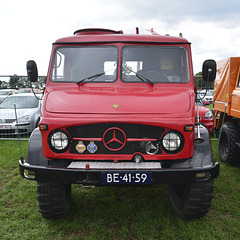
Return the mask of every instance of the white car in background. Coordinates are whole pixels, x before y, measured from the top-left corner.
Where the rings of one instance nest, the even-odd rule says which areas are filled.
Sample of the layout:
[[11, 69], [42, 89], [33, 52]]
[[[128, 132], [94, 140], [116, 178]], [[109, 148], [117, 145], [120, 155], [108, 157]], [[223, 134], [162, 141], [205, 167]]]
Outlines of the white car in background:
[[[40, 118], [41, 100], [37, 99], [32, 93], [27, 93], [23, 94], [15, 94], [7, 97], [0, 105], [0, 136], [4, 136], [17, 135], [18, 131], [20, 135], [26, 135], [31, 133], [38, 125]], [[17, 122], [16, 117], [14, 106], [16, 103]], [[38, 95], [39, 99], [41, 96]]]
[[16, 91], [18, 90], [12, 89], [0, 89], [0, 103], [6, 98], [10, 95], [12, 95], [18, 92]]
[[211, 104], [213, 102], [214, 90], [207, 90], [207, 93], [205, 88], [204, 90], [200, 91], [200, 95], [202, 96], [204, 101], [209, 101]]

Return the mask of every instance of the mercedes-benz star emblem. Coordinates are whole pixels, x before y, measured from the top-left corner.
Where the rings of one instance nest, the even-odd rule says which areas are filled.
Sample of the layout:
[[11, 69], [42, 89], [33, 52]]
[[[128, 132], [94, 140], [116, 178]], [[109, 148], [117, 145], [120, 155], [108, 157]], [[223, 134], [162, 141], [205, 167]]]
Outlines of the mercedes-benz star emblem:
[[122, 129], [115, 127], [113, 127], [106, 130], [103, 135], [103, 140], [104, 146], [108, 149], [112, 151], [117, 151], [121, 149], [125, 146], [126, 142], [126, 135]]

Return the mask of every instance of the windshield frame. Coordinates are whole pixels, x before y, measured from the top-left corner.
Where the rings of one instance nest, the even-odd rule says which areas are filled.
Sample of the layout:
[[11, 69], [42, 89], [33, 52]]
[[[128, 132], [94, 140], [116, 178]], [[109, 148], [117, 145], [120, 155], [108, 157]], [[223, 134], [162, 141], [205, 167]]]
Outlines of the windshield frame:
[[[121, 50], [121, 67], [120, 71], [121, 81], [125, 83], [148, 83], [147, 79], [155, 84], [163, 83], [178, 84], [185, 84], [189, 83], [191, 78], [190, 75], [190, 70], [189, 53], [187, 48], [181, 45], [176, 45], [172, 46], [166, 45], [146, 45], [142, 44], [134, 45], [129, 44], [124, 46], [123, 46]], [[135, 77], [137, 77], [133, 80], [124, 80], [123, 75], [123, 70], [125, 62], [124, 56], [124, 52], [123, 52], [125, 48], [130, 48], [128, 47], [133, 48], [157, 48], [168, 49], [166, 48], [172, 49], [174, 48], [179, 49], [183, 49], [185, 52], [185, 54], [186, 72], [187, 70], [186, 74], [187, 76], [186, 81], [162, 81], [156, 82], [158, 81], [152, 81], [154, 80], [150, 78], [152, 77], [145, 76], [137, 72], [136, 73]], [[139, 79], [138, 74], [141, 78], [145, 78], [146, 80], [147, 81], [142, 81], [142, 79]], [[130, 71], [134, 73], [136, 71]]]
[[[119, 47], [115, 45], [99, 45], [93, 44], [95, 45], [79, 45], [63, 46], [59, 46], [55, 48], [52, 57], [52, 59], [50, 71], [50, 81], [54, 83], [77, 83], [84, 78], [86, 78], [87, 79], [83, 82], [86, 83], [111, 83], [116, 82], [118, 78], [119, 60]], [[100, 82], [98, 78], [96, 78], [97, 81], [92, 80], [91, 77], [91, 76], [95, 74], [96, 75], [100, 73], [101, 72], [97, 72], [97, 71], [92, 74], [88, 75], [85, 75], [85, 77], [82, 77], [80, 76], [73, 81], [69, 80], [57, 80], [59, 81], [53, 80], [54, 78], [53, 74], [55, 67], [54, 69], [54, 64], [58, 49], [62, 49], [66, 48], [67, 49], [71, 48], [74, 49], [74, 48], [78, 49], [79, 48], [85, 49], [89, 48], [111, 48], [116, 50], [116, 61], [111, 61], [114, 62], [115, 62], [116, 66], [113, 67], [115, 68], [110, 70], [113, 71], [114, 71], [114, 79], [112, 80], [100, 80]], [[90, 77], [89, 81], [87, 78], [89, 78]], [[105, 72], [109, 72], [109, 70]]]

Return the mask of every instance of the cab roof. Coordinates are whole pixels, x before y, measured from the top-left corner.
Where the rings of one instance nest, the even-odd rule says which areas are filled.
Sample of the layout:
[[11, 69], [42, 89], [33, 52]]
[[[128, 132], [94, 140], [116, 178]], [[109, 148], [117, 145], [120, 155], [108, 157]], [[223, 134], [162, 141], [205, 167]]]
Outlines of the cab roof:
[[95, 43], [99, 42], [106, 43], [123, 42], [130, 43], [136, 43], [140, 42], [149, 43], [153, 43], [180, 44], [190, 44], [185, 38], [179, 37], [175, 37], [166, 35], [164, 36], [158, 34], [154, 32], [153, 31], [151, 35], [147, 34], [123, 34], [123, 31], [117, 31], [109, 29], [95, 28], [88, 28], [86, 29], [82, 29], [75, 31], [73, 36], [66, 37], [58, 39], [54, 44], [60, 44], [91, 43]]

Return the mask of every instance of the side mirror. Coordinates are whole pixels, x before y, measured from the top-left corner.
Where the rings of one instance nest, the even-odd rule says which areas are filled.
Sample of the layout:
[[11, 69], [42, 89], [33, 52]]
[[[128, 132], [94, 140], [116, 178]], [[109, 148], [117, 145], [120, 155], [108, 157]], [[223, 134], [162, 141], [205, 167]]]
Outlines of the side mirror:
[[207, 60], [205, 61], [204, 62], [202, 68], [202, 76], [205, 81], [214, 81], [216, 76], [216, 64], [215, 60]]
[[38, 78], [38, 71], [37, 66], [35, 62], [36, 61], [31, 60], [29, 61], [28, 61], [26, 66], [27, 68], [27, 73], [29, 81], [33, 82], [37, 82]]

